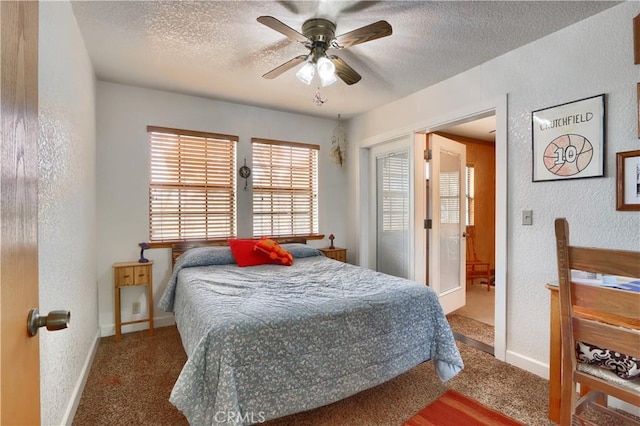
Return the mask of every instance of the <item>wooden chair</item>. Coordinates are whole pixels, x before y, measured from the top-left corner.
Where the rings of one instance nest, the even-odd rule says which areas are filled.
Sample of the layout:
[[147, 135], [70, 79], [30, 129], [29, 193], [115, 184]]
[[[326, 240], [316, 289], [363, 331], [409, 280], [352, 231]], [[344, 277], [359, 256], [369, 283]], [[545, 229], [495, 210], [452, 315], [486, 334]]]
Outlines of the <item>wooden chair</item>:
[[475, 246], [475, 226], [466, 226], [466, 280], [471, 282], [473, 285], [473, 281], [480, 278], [484, 279], [481, 283], [487, 282], [487, 291], [490, 291], [492, 276], [491, 266], [489, 262], [485, 262], [479, 259], [476, 253]]
[[[640, 425], [637, 421], [607, 407], [607, 396], [612, 396], [635, 406], [640, 406], [640, 386], [637, 380], [629, 381], [602, 367], [578, 362], [576, 354], [576, 342], [583, 342], [640, 359], [640, 293], [603, 286], [576, 282], [581, 280], [572, 277], [572, 270], [584, 271], [624, 277], [640, 277], [640, 252], [578, 247], [569, 245], [569, 227], [565, 218], [558, 218], [555, 223], [562, 337], [562, 375], [561, 426], [576, 425], [594, 425], [582, 416], [587, 405], [618, 418], [619, 424]], [[577, 399], [576, 386], [579, 382], [581, 397]]]

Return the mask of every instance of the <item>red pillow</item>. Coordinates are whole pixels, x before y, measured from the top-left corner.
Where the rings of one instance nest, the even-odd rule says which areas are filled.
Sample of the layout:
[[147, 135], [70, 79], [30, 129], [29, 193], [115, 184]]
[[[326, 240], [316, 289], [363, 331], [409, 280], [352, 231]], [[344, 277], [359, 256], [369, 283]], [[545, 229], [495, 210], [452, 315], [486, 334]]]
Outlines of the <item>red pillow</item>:
[[272, 263], [269, 259], [261, 253], [254, 250], [254, 247], [259, 240], [247, 239], [229, 239], [228, 243], [237, 264], [241, 267], [258, 265]]
[[265, 238], [255, 243], [254, 250], [259, 253], [260, 253], [272, 263], [287, 266], [291, 266], [293, 263], [293, 257], [290, 252], [283, 248], [274, 240]]

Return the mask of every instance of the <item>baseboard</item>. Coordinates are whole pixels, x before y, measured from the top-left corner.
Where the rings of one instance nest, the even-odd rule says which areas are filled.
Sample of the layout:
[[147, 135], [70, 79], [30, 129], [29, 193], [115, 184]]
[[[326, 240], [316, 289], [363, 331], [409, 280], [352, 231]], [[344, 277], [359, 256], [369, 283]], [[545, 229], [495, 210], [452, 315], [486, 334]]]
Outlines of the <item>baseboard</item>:
[[[154, 328], [157, 328], [175, 325], [175, 318], [172, 314], [160, 317], [154, 317]], [[148, 330], [149, 326], [148, 322], [144, 322], [146, 323], [141, 323], [123, 326], [122, 331], [123, 334], [137, 331]], [[115, 324], [109, 324], [100, 327], [100, 331], [101, 337], [111, 336], [115, 334]]]
[[616, 408], [636, 416], [636, 417], [640, 417], [640, 407], [630, 404], [626, 402], [613, 397], [609, 397], [608, 403], [610, 407]]
[[100, 337], [100, 330], [98, 330], [94, 338], [90, 349], [73, 392], [72, 396], [66, 411], [62, 420], [62, 424], [67, 425], [71, 425], [75, 416], [82, 394], [88, 378], [89, 373], [95, 357]]
[[505, 361], [510, 364], [536, 375], [545, 379], [549, 381], [549, 365], [533, 359], [514, 352], [507, 350], [506, 353], [506, 357]]

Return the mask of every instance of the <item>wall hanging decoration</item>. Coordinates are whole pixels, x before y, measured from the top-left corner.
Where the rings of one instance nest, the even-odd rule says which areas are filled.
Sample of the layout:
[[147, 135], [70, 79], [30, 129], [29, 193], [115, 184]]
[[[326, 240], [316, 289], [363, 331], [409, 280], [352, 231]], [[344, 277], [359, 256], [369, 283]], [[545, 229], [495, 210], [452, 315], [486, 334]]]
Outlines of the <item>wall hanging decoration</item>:
[[247, 187], [247, 180], [251, 175], [251, 170], [246, 164], [246, 157], [244, 160], [244, 165], [239, 168], [239, 173], [240, 177], [245, 179], [245, 184], [244, 188], [246, 191]]
[[635, 151], [620, 152], [616, 154], [616, 210], [640, 211], [640, 150], [633, 150]]
[[347, 148], [346, 131], [341, 123], [341, 117], [338, 113], [338, 126], [334, 129], [332, 139], [332, 143], [329, 154], [330, 158], [333, 162], [342, 166], [346, 160], [346, 150]]
[[604, 176], [605, 104], [605, 94], [534, 111], [532, 115], [532, 129], [533, 163], [532, 177], [534, 182]]

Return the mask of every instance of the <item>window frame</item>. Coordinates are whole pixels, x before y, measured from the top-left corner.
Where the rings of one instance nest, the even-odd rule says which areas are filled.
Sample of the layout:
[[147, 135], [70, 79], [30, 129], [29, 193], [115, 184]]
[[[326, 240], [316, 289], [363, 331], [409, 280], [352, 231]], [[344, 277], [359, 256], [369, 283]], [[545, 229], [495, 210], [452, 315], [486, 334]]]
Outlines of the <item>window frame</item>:
[[[324, 237], [319, 232], [319, 159], [320, 145], [314, 144], [258, 138], [251, 138], [253, 160], [252, 183], [252, 235], [256, 238], [267, 236], [272, 237], [304, 237], [308, 239], [318, 239]], [[287, 188], [277, 187], [277, 183], [266, 187], [259, 177], [263, 174], [273, 182], [274, 159], [272, 154], [263, 159], [256, 149], [259, 145], [272, 147], [289, 148], [293, 157], [293, 150], [307, 149], [309, 154], [306, 160], [314, 163], [309, 166], [309, 185], [303, 188], [294, 188], [290, 181]], [[280, 214], [290, 214], [291, 222], [288, 233], [273, 232], [284, 222], [273, 221], [274, 213], [273, 206], [274, 202], [273, 195], [282, 195], [289, 194], [289, 201], [279, 200], [285, 205], [289, 202], [291, 208], [288, 212]], [[288, 168], [291, 180], [295, 180], [299, 183], [303, 181], [305, 172], [299, 171], [304, 168], [304, 164], [290, 165], [285, 165], [281, 163], [279, 167], [281, 171]], [[256, 212], [256, 202], [259, 194], [272, 194], [271, 209], [270, 213]], [[294, 210], [294, 205], [300, 206], [300, 198], [304, 198], [304, 192], [309, 193], [308, 202], [308, 211], [303, 211], [297, 214]], [[296, 233], [296, 219], [303, 218], [308, 215], [308, 228]], [[260, 218], [271, 215], [271, 225], [266, 225], [262, 228], [256, 223]], [[266, 166], [259, 164], [263, 160], [271, 165], [271, 170]], [[283, 173], [278, 178], [283, 182]], [[297, 173], [292, 172], [294, 168], [298, 168]], [[268, 227], [270, 232], [263, 232]]]
[[[466, 164], [464, 170], [465, 192], [465, 226], [474, 226], [475, 222], [475, 166], [472, 164]], [[449, 190], [452, 186], [441, 180], [441, 193]], [[459, 211], [459, 207], [454, 205], [453, 208], [445, 210], [450, 214], [454, 214]], [[458, 200], [458, 194], [452, 193], [452, 195], [442, 197], [444, 198], [454, 200]], [[441, 218], [443, 223], [456, 223], [447, 221], [443, 218]]]
[[466, 206], [465, 204], [466, 214], [466, 226], [475, 226], [475, 168], [474, 164], [467, 164], [465, 168], [466, 191], [465, 198]]
[[[238, 136], [215, 133], [154, 126], [147, 126], [147, 136], [149, 148], [149, 247], [168, 247], [177, 242], [183, 242], [225, 240], [237, 236], [237, 180], [236, 173]], [[177, 237], [163, 235], [161, 225], [155, 225], [160, 231], [154, 232], [154, 223], [156, 219], [161, 221], [162, 213], [154, 210], [154, 194], [167, 190], [168, 197], [176, 196], [169, 191], [178, 191], [178, 197], [182, 196], [183, 189], [187, 194], [190, 190], [194, 194], [201, 193], [199, 197], [204, 197], [205, 210], [199, 211], [195, 208], [189, 212], [184, 212], [180, 201], [172, 201], [178, 210], [172, 214], [184, 217], [204, 215], [204, 233], [190, 238], [188, 233], [194, 231], [188, 227], [184, 229], [185, 224], [193, 226], [188, 220], [175, 219]], [[230, 199], [229, 204], [215, 199], [212, 207], [224, 207], [230, 214], [222, 221], [228, 223], [225, 227], [229, 235], [212, 236], [209, 232], [209, 215], [212, 210], [207, 210], [212, 196]], [[210, 167], [212, 159], [198, 156], [208, 149], [207, 140], [216, 141], [212, 149], [219, 150], [224, 144], [229, 143], [229, 154], [221, 158], [213, 158], [216, 166], [222, 166], [222, 172], [218, 178], [200, 177], [197, 173]], [[168, 155], [172, 149], [180, 153], [176, 159], [177, 166], [163, 169], [154, 169], [154, 155]], [[184, 178], [185, 168], [181, 163], [185, 157], [196, 160], [192, 170], [199, 184]], [[154, 135], [166, 134], [165, 139], [176, 138], [177, 148], [159, 148], [161, 136], [154, 141]], [[166, 179], [159, 181], [153, 178], [160, 172], [177, 174], [176, 180]], [[185, 149], [190, 148], [201, 142], [205, 148], [198, 148], [194, 155], [182, 154]], [[181, 143], [180, 138], [186, 138]]]

